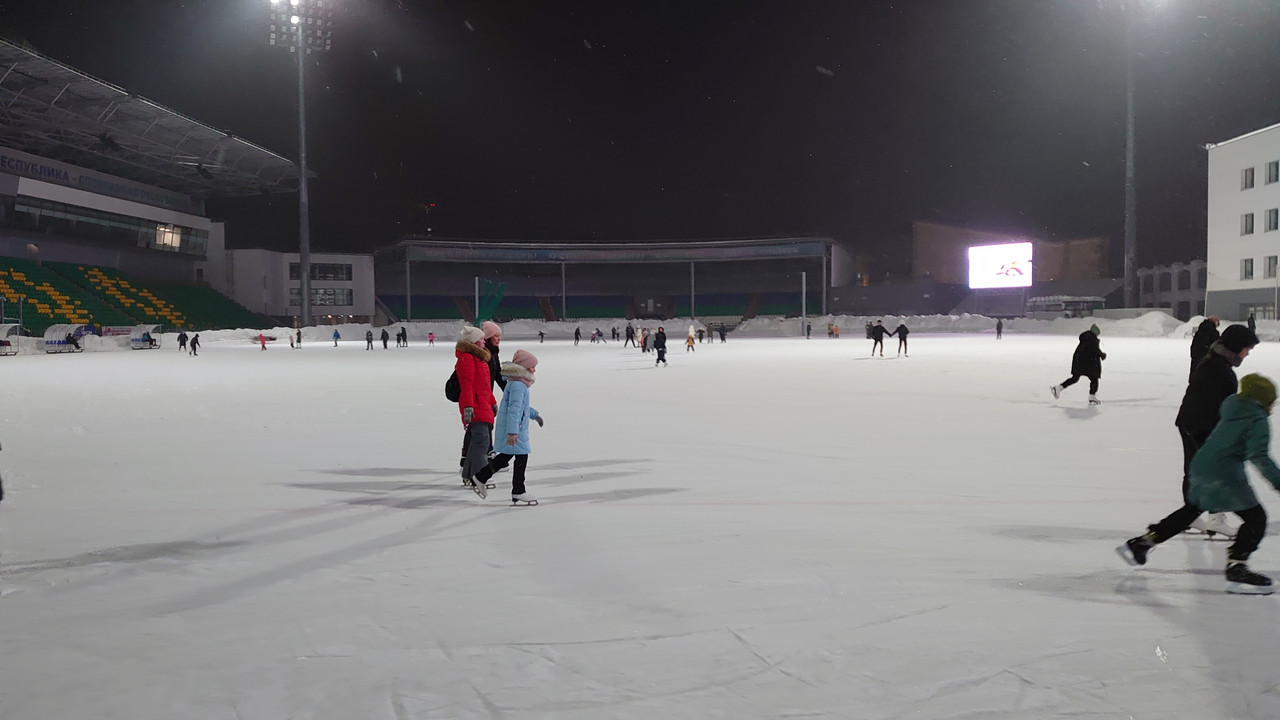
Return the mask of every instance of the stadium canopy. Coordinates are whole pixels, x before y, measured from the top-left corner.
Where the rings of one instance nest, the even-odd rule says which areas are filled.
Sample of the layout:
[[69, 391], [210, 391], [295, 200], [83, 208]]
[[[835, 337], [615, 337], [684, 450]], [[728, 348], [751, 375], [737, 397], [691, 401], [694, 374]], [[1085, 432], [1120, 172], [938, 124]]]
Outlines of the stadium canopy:
[[833, 242], [831, 238], [808, 236], [733, 239], [602, 243], [543, 243], [408, 236], [392, 247], [401, 251], [406, 262], [423, 261], [439, 262], [537, 264], [623, 264], [795, 259], [828, 259]]
[[107, 83], [8, 40], [0, 39], [0, 145], [198, 198], [228, 197], [297, 191], [298, 168], [293, 161], [221, 130], [215, 129], [112, 84]]

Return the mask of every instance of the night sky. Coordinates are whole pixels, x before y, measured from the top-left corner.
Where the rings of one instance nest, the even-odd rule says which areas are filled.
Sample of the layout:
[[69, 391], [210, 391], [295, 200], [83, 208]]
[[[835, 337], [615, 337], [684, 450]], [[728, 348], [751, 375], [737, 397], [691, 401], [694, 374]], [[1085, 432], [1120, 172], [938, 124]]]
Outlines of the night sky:
[[[920, 219], [1057, 239], [1099, 235], [1110, 237], [1118, 275], [1123, 234], [1124, 12], [1118, 0], [711, 1], [457, 2], [348, 0], [334, 29], [334, 49], [308, 66], [309, 155], [313, 171], [313, 249], [366, 252], [428, 225], [440, 236], [598, 241], [823, 233], [906, 271], [911, 220]], [[1163, 263], [1204, 256], [1206, 154], [1201, 146], [1280, 122], [1280, 4], [1273, 0], [1131, 0], [1137, 97], [1139, 264]], [[296, 74], [290, 54], [267, 44], [267, 0], [0, 0], [0, 33], [65, 63], [290, 157], [296, 157]], [[296, 247], [296, 195], [210, 203], [211, 214], [229, 219], [229, 240], [236, 246]], [[427, 217], [417, 207], [434, 201], [436, 209]]]

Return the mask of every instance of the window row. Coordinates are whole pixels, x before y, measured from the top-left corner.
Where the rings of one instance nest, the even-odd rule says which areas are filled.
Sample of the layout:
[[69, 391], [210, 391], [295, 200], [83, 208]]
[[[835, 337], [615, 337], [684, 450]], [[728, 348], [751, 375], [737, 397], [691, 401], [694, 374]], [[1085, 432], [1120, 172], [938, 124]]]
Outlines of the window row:
[[[325, 263], [310, 263], [310, 280], [335, 281], [353, 281], [353, 266], [349, 264]], [[300, 280], [300, 263], [289, 263], [289, 280]]]
[[[1265, 211], [1265, 231], [1273, 231], [1280, 230], [1280, 208], [1273, 208]], [[1240, 230], [1240, 235], [1249, 235], [1255, 233], [1254, 213], [1245, 213], [1241, 215]]]
[[[353, 290], [348, 288], [311, 288], [311, 306], [339, 306], [348, 307], [353, 306]], [[301, 306], [301, 292], [299, 288], [290, 288], [290, 306]]]
[[18, 196], [3, 199], [0, 209], [0, 225], [52, 233], [82, 239], [107, 241], [139, 247], [205, 257], [207, 251], [208, 231], [174, 225], [36, 198]]
[[[1277, 270], [1280, 263], [1280, 257], [1273, 255], [1264, 257], [1264, 278], [1269, 279], [1277, 278]], [[1250, 280], [1254, 279], [1254, 260], [1250, 258], [1241, 259], [1240, 272], [1240, 280]]]
[[[1163, 272], [1158, 275], [1145, 275], [1142, 279], [1141, 291], [1148, 294], [1154, 292], [1158, 276], [1159, 292], [1167, 292], [1172, 290], [1174, 273], [1170, 272]], [[1177, 289], [1181, 291], [1192, 289], [1191, 270], [1182, 270], [1177, 272]], [[1196, 274], [1196, 288], [1203, 289], [1207, 287], [1207, 268], [1199, 268]]]
[[[1280, 182], [1280, 160], [1267, 162], [1266, 167], [1265, 185]], [[1252, 189], [1255, 185], [1255, 170], [1253, 167], [1245, 168], [1241, 171], [1241, 190], [1245, 190]]]

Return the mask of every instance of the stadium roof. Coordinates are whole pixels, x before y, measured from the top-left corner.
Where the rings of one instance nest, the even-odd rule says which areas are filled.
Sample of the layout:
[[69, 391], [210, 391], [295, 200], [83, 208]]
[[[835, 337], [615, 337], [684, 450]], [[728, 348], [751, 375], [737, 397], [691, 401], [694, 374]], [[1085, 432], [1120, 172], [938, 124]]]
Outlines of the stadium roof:
[[834, 241], [830, 238], [815, 236], [603, 243], [546, 243], [426, 237], [413, 235], [406, 237], [392, 248], [403, 251], [403, 257], [410, 261], [521, 263], [653, 263], [751, 260], [775, 260], [801, 258], [819, 259], [825, 257]]
[[293, 161], [218, 129], [206, 125], [0, 37], [0, 145], [198, 198], [239, 196], [296, 191], [298, 168]]

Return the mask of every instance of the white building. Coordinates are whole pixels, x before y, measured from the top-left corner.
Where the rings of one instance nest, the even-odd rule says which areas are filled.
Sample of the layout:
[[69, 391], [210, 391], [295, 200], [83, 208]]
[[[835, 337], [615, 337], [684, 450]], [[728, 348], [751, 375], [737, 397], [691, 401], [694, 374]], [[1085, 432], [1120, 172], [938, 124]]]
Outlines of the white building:
[[1198, 259], [1189, 262], [1138, 269], [1140, 288], [1140, 305], [1144, 308], [1162, 308], [1184, 322], [1197, 315], [1204, 315], [1206, 306], [1207, 262]]
[[[255, 312], [275, 317], [290, 324], [300, 313], [300, 278], [298, 253], [284, 253], [261, 249], [227, 250], [227, 285], [233, 300]], [[374, 264], [372, 255], [322, 253], [311, 253], [311, 286], [313, 323], [332, 324], [340, 322], [370, 322], [375, 314]]]
[[1220, 143], [1207, 145], [1209, 158], [1208, 185], [1207, 282], [1206, 313], [1232, 320], [1245, 320], [1252, 312], [1259, 318], [1275, 318], [1280, 299], [1280, 279], [1276, 270], [1280, 253], [1280, 127], [1280, 123]]

